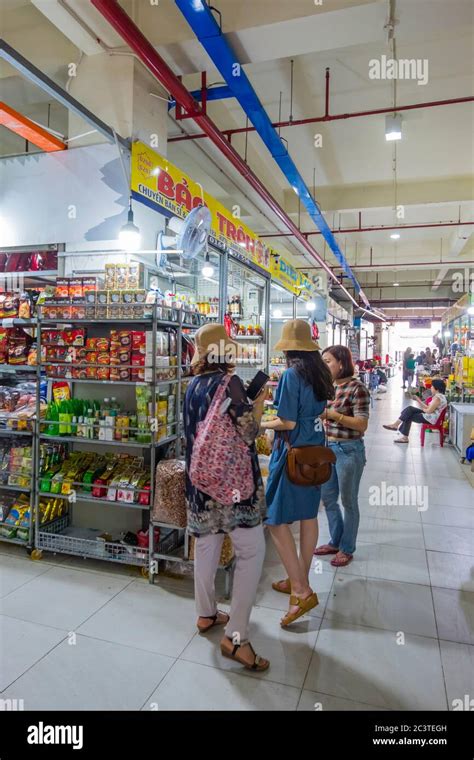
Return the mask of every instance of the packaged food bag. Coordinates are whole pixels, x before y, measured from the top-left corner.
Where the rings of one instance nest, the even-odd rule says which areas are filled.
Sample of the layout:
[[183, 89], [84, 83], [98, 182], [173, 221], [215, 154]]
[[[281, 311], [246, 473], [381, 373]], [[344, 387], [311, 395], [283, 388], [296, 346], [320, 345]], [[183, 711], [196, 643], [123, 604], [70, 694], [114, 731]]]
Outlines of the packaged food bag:
[[156, 470], [155, 497], [154, 502], [153, 519], [159, 522], [162, 522], [184, 528], [187, 524], [185, 496], [185, 462], [177, 459], [159, 461]]

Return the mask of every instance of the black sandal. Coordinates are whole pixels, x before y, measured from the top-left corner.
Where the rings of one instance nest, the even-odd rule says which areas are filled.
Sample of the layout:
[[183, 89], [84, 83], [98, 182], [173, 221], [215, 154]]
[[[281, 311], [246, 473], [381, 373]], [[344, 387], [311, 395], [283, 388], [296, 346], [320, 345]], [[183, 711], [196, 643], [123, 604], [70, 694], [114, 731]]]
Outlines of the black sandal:
[[[226, 613], [218, 610], [215, 615], [211, 616], [199, 616], [203, 619], [212, 621], [210, 625], [205, 626], [201, 626], [197, 625], [199, 633], [205, 633], [217, 625], [226, 625], [229, 621], [229, 615]], [[227, 619], [219, 622], [218, 617], [219, 615], [225, 615]]]
[[[260, 672], [266, 671], [270, 665], [269, 661], [256, 654], [250, 642], [246, 644], [238, 644], [234, 645], [232, 653], [228, 652], [221, 643], [221, 652], [224, 657], [235, 660], [249, 670]], [[241, 646], [245, 646], [248, 644], [254, 656], [254, 661], [251, 665], [244, 660], [238, 657], [236, 653]]]

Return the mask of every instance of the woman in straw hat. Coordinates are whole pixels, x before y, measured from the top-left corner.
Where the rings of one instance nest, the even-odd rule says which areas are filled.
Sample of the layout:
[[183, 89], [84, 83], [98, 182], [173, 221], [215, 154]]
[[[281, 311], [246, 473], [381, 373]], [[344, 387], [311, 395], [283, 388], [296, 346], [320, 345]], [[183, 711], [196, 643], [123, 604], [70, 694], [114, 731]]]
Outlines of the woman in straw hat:
[[[194, 581], [199, 633], [205, 633], [217, 625], [226, 625], [225, 634], [221, 641], [221, 654], [236, 660], [246, 668], [255, 671], [263, 671], [269, 668], [269, 662], [255, 653], [248, 639], [249, 620], [262, 570], [265, 552], [263, 521], [266, 515], [265, 495], [255, 444], [261, 421], [266, 393], [265, 388], [253, 403], [249, 403], [242, 380], [233, 374], [238, 348], [237, 344], [229, 338], [223, 324], [207, 324], [200, 328], [195, 335], [196, 351], [192, 361], [194, 378], [187, 389], [184, 404], [184, 427], [186, 439], [186, 491], [188, 532], [195, 537], [195, 556]], [[250, 498], [227, 505], [220, 504], [193, 486], [188, 475], [198, 423], [204, 420], [215, 393], [228, 374], [232, 375], [226, 390], [227, 397], [220, 409], [225, 413], [229, 413], [237, 431], [250, 449], [254, 489]], [[231, 534], [235, 557], [235, 568], [230, 615], [217, 610], [215, 595], [215, 576], [219, 563], [223, 541], [226, 534]]]
[[[262, 428], [275, 430], [275, 441], [270, 461], [267, 488], [268, 517], [266, 521], [288, 577], [272, 585], [275, 590], [290, 595], [288, 612], [281, 621], [282, 628], [288, 625], [319, 604], [318, 599], [310, 586], [309, 575], [312, 559], [318, 536], [317, 518], [321, 489], [317, 486], [301, 486], [291, 483], [286, 472], [287, 449], [285, 438], [291, 446], [324, 445], [324, 432], [320, 417], [325, 408], [327, 400], [335, 397], [330, 373], [319, 352], [319, 345], [312, 340], [309, 322], [297, 319], [284, 324], [281, 338], [274, 348], [285, 352], [288, 367], [280, 379], [275, 398], [277, 417], [273, 420], [263, 423]], [[300, 551], [299, 556], [290, 524], [300, 521]]]

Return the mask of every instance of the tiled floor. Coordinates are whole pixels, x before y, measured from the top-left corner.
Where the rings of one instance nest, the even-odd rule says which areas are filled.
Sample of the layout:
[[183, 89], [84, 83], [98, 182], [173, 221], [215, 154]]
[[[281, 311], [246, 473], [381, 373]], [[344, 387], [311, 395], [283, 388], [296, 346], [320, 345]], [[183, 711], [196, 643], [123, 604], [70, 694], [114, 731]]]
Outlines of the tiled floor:
[[[451, 448], [441, 449], [429, 434], [424, 451], [419, 446], [419, 430], [414, 426], [410, 446], [393, 445], [393, 434], [382, 429], [380, 423], [394, 419], [403, 401], [398, 377], [390, 380], [390, 391], [375, 402], [366, 442], [368, 462], [361, 486], [361, 517], [358, 550], [351, 566], [336, 571], [326, 559], [314, 562], [313, 584], [321, 605], [287, 631], [278, 625], [288, 598], [271, 590], [271, 581], [284, 576], [273, 546], [268, 542], [267, 558], [252, 619], [252, 641], [257, 651], [271, 660], [271, 669], [263, 675], [249, 673], [220, 655], [218, 644], [221, 633], [218, 629], [205, 638], [196, 634], [191, 580], [161, 579], [152, 587], [132, 569], [47, 554], [41, 562], [30, 561], [22, 549], [0, 542], [0, 699], [24, 699], [25, 709], [210, 710], [451, 710], [453, 701], [474, 693], [474, 490]], [[384, 482], [399, 494], [403, 484], [427, 488], [428, 502], [403, 505], [376, 502], [373, 487]], [[321, 540], [328, 539], [326, 515], [320, 514]]]

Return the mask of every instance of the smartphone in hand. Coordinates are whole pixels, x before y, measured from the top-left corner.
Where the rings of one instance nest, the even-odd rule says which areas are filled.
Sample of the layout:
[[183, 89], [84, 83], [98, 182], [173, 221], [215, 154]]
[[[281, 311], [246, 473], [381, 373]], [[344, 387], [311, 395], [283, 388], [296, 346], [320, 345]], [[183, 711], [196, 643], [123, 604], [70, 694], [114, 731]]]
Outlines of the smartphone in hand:
[[246, 391], [248, 398], [254, 401], [260, 393], [270, 378], [267, 374], [260, 370], [251, 381], [247, 387]]

